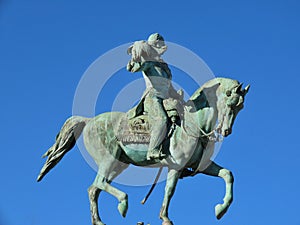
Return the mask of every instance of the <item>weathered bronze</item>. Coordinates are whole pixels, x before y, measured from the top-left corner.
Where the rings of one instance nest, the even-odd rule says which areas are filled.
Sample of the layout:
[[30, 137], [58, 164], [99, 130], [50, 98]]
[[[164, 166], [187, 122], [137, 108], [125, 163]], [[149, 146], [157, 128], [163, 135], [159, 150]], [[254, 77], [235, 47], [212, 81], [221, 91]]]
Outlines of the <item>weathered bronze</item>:
[[[140, 112], [147, 113], [149, 122], [151, 125], [150, 134], [149, 149], [147, 155], [147, 159], [151, 159], [162, 158], [166, 156], [166, 154], [162, 152], [160, 147], [164, 139], [167, 132], [167, 126], [168, 120], [165, 108], [163, 102], [169, 98], [178, 99], [178, 100], [183, 98], [174, 89], [171, 82], [172, 76], [171, 72], [168, 66], [160, 56], [166, 51], [167, 47], [162, 36], [157, 33], [155, 33], [149, 36], [148, 41], [136, 41], [128, 50], [128, 52], [132, 57], [127, 66], [127, 70], [134, 73], [142, 70], [146, 85], [146, 90], [139, 105], [129, 116], [135, 116]], [[144, 109], [137, 110], [142, 107]]]
[[[56, 138], [56, 143], [43, 155], [48, 157], [38, 177], [38, 182], [51, 170], [74, 145], [78, 137], [83, 133], [84, 142], [87, 150], [93, 158], [98, 166], [98, 172], [94, 182], [88, 190], [92, 221], [92, 225], [104, 225], [99, 216], [98, 209], [98, 198], [101, 191], [105, 191], [116, 197], [119, 202], [118, 209], [121, 215], [125, 217], [128, 209], [128, 198], [127, 194], [112, 186], [111, 182], [131, 164], [138, 166], [167, 167], [168, 171], [164, 197], [159, 217], [163, 220], [163, 225], [171, 225], [172, 223], [168, 216], [169, 203], [174, 193], [178, 179], [200, 173], [223, 178], [226, 184], [226, 191], [223, 204], [218, 204], [215, 208], [215, 216], [219, 219], [225, 214], [233, 199], [233, 176], [231, 172], [211, 161], [215, 143], [219, 136], [226, 137], [231, 134], [233, 124], [238, 113], [244, 107], [244, 99], [249, 89], [249, 85], [243, 89], [242, 84], [235, 80], [224, 78], [216, 78], [207, 82], [195, 92], [187, 102], [183, 102], [181, 94], [169, 94], [174, 92], [171, 86], [171, 77], [166, 64], [159, 58], [165, 48], [157, 43], [159, 51], [155, 53], [158, 60], [153, 60], [153, 54], [150, 58], [133, 58], [139, 56], [145, 56], [145, 48], [141, 47], [145, 43], [136, 43], [129, 50], [132, 54], [132, 59], [129, 63], [128, 70], [133, 72], [142, 71], [145, 77], [150, 83], [139, 105], [128, 113], [118, 112], [109, 112], [101, 114], [93, 118], [86, 118], [78, 116], [72, 116], [65, 123]], [[164, 120], [161, 135], [152, 147], [158, 149], [160, 153], [159, 157], [149, 157], [148, 151], [156, 124], [151, 122], [157, 117], [152, 118], [153, 109], [158, 107], [164, 112], [160, 115]], [[164, 81], [161, 91], [165, 92], [166, 96], [159, 96], [160, 92], [156, 92], [156, 86], [152, 83]], [[137, 51], [136, 47], [141, 51], [137, 54], [132, 52]], [[153, 99], [159, 100], [153, 104]], [[150, 108], [155, 104], [159, 106]], [[162, 100], [166, 100], [165, 105]]]

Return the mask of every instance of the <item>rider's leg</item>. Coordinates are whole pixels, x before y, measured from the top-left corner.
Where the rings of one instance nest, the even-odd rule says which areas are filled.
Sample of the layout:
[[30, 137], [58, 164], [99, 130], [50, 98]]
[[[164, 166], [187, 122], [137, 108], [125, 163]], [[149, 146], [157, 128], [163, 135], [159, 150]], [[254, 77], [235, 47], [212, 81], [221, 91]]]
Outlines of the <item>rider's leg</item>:
[[144, 103], [145, 111], [148, 113], [149, 117], [149, 122], [151, 125], [151, 135], [148, 154], [147, 155], [147, 159], [156, 158], [160, 158], [164, 156], [160, 151], [160, 146], [166, 135], [167, 129], [167, 116], [164, 110], [162, 103], [163, 99], [153, 96], [147, 96]]

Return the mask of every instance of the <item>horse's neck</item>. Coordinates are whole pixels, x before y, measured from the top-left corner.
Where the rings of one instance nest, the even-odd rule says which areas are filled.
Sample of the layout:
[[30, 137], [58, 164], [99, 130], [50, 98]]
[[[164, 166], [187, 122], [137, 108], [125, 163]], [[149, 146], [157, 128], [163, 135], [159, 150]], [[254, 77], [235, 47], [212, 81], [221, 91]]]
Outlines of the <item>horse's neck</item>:
[[217, 108], [215, 107], [208, 107], [202, 109], [197, 112], [199, 117], [199, 126], [204, 132], [209, 133], [213, 130], [216, 124], [217, 120]]
[[[202, 161], [204, 154], [206, 154], [203, 147], [205, 146], [201, 143], [207, 143], [207, 138], [203, 132], [208, 133], [212, 131], [216, 122], [216, 114], [214, 108], [208, 107], [195, 111], [191, 110], [187, 107], [185, 107], [183, 123], [180, 129], [181, 131], [180, 140], [183, 144], [189, 146], [182, 150], [190, 157], [188, 161], [185, 166], [197, 169]], [[190, 144], [194, 144], [192, 148], [191, 148]]]
[[207, 135], [207, 133], [211, 132], [214, 128], [216, 124], [217, 120], [217, 108], [215, 107], [207, 107], [200, 109], [196, 111], [189, 109], [191, 108], [185, 107], [185, 111], [184, 122], [183, 124], [185, 129], [189, 136], [190, 135], [200, 137], [206, 134], [203, 133], [204, 131]]

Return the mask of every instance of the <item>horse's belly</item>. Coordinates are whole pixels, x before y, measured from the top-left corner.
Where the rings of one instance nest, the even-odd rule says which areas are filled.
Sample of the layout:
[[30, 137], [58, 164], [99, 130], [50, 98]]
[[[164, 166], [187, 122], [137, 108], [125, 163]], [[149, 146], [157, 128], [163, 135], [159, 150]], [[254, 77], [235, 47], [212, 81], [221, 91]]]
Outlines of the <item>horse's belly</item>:
[[122, 145], [122, 148], [127, 157], [131, 160], [133, 164], [138, 165], [147, 165], [152, 164], [156, 163], [156, 161], [153, 161], [153, 163], [152, 162], [152, 159], [151, 161], [147, 160], [147, 158], [148, 144], [125, 144], [127, 145]]

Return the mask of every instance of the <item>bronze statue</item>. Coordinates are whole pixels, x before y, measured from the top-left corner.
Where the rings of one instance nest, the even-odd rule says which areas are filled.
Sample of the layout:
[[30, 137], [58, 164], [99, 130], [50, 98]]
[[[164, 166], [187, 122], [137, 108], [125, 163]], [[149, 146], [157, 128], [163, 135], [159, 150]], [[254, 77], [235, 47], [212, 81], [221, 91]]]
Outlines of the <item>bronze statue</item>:
[[[152, 127], [148, 153], [147, 155], [147, 159], [164, 158], [166, 155], [160, 149], [162, 141], [163, 141], [167, 132], [167, 116], [163, 104], [163, 100], [170, 98], [170, 97], [178, 99], [182, 98], [174, 89], [171, 82], [172, 76], [171, 72], [167, 64], [159, 57], [166, 51], [167, 47], [162, 36], [157, 33], [149, 35], [148, 41], [140, 41], [136, 42], [128, 49], [128, 53], [132, 55], [132, 59], [128, 62], [127, 69], [131, 72], [135, 72], [142, 71], [146, 82], [146, 90], [140, 103], [144, 107], [143, 112], [148, 114], [148, 120]], [[132, 115], [136, 116], [138, 115], [134, 114]]]
[[[235, 80], [224, 78], [216, 78], [209, 81], [199, 88], [185, 104], [183, 102], [180, 94], [174, 97], [170, 95], [171, 81], [171, 75], [166, 64], [159, 58], [165, 49], [163, 42], [157, 44], [159, 50], [149, 55], [147, 51], [154, 50], [148, 42], [142, 43], [137, 42], [128, 50], [132, 54], [132, 58], [127, 68], [132, 72], [143, 71], [145, 79], [149, 79], [152, 85], [146, 87], [151, 90], [146, 91], [140, 104], [128, 113], [116, 112], [103, 113], [93, 118], [86, 118], [78, 116], [72, 116], [65, 123], [57, 136], [54, 145], [43, 155], [48, 157], [38, 177], [38, 182], [50, 171], [75, 144], [78, 137], [83, 133], [84, 141], [87, 150], [93, 158], [98, 166], [98, 171], [94, 182], [88, 190], [92, 221], [92, 225], [104, 225], [99, 216], [98, 209], [98, 198], [101, 191], [105, 191], [116, 197], [119, 202], [118, 209], [121, 215], [125, 217], [128, 209], [128, 198], [127, 194], [112, 186], [111, 182], [131, 164], [138, 166], [167, 167], [168, 171], [164, 197], [160, 213], [160, 217], [165, 225], [173, 224], [168, 215], [169, 204], [175, 190], [178, 179], [188, 176], [193, 176], [200, 173], [223, 178], [226, 184], [226, 190], [223, 203], [215, 206], [216, 217], [219, 219], [225, 214], [233, 199], [233, 176], [231, 172], [211, 161], [215, 143], [218, 135], [226, 137], [231, 134], [233, 124], [237, 115], [244, 105], [244, 99], [249, 89], [249, 85], [243, 89], [242, 84]], [[153, 112], [166, 123], [159, 128], [155, 127]], [[157, 75], [164, 83], [161, 90], [157, 91], [157, 86], [153, 84]], [[147, 157], [149, 148], [158, 149], [159, 155]], [[153, 134], [156, 128], [161, 136], [153, 138]], [[162, 36], [156, 36], [158, 41], [163, 41]]]

